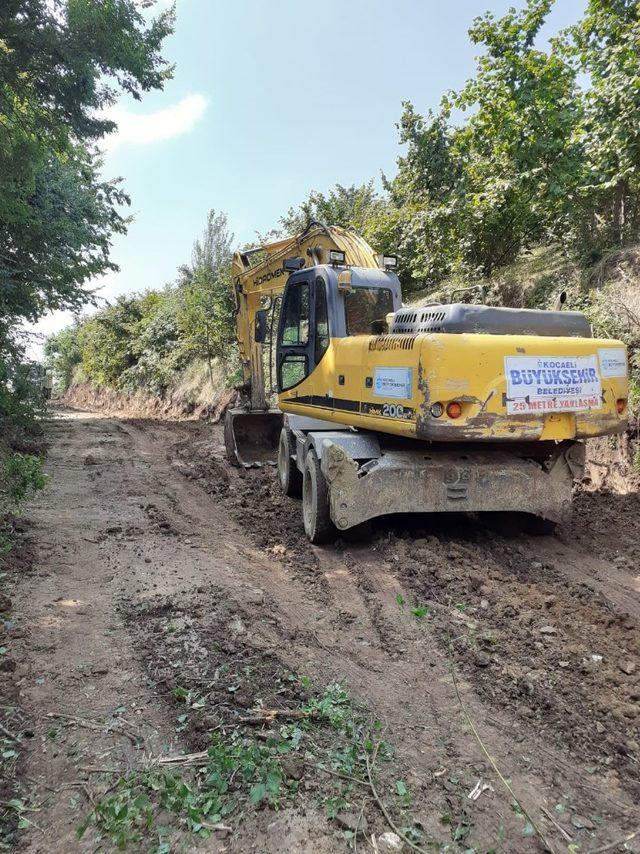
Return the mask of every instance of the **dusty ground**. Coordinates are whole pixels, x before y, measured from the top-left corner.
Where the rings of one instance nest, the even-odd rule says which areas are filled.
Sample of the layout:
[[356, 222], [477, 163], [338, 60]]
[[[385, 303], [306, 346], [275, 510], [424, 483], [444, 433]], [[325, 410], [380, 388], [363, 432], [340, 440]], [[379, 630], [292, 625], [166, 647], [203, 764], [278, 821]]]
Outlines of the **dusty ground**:
[[[380, 522], [370, 543], [313, 548], [304, 540], [298, 504], [279, 495], [272, 469], [237, 471], [224, 462], [221, 429], [194, 422], [130, 421], [66, 410], [50, 424], [49, 488], [27, 514], [22, 554], [35, 554], [10, 573], [7, 652], [5, 727], [14, 735], [16, 783], [24, 810], [15, 850], [38, 852], [110, 849], [114, 840], [96, 818], [105, 803], [132, 806], [118, 779], [137, 780], [159, 757], [198, 752], [225, 739], [276, 755], [283, 782], [282, 796], [249, 802], [240, 785], [246, 766], [228, 775], [236, 805], [207, 840], [188, 830], [186, 813], [164, 800], [148, 829], [124, 840], [145, 850], [332, 852], [353, 849], [353, 827], [358, 829], [357, 851], [372, 850], [370, 838], [390, 830], [379, 801], [396, 827], [422, 850], [523, 852], [549, 849], [594, 852], [640, 829], [640, 634], [640, 497], [593, 491], [578, 495], [574, 523], [552, 537], [506, 539], [462, 518]], [[214, 785], [211, 770], [179, 765], [179, 772], [192, 788]], [[306, 718], [330, 696], [333, 711]], [[338, 699], [332, 683], [339, 683], [353, 700]], [[618, 850], [640, 851], [639, 835]], [[362, 769], [370, 758], [375, 792]], [[76, 830], [92, 813], [85, 835], [78, 841]], [[347, 727], [335, 712], [349, 707]], [[283, 714], [262, 723], [265, 709]], [[479, 782], [480, 797], [468, 797]]]

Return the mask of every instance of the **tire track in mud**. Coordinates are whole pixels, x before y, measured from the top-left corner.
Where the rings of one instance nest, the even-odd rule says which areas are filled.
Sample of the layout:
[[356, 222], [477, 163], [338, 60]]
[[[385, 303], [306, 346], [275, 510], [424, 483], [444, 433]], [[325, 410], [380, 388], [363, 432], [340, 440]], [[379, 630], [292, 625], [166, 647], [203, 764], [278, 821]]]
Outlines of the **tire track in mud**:
[[142, 753], [137, 747], [158, 751], [163, 738], [170, 742], [172, 729], [132, 659], [130, 640], [118, 616], [114, 593], [119, 582], [119, 559], [136, 567], [127, 573], [131, 594], [138, 562], [135, 553], [137, 538], [143, 533], [134, 505], [122, 487], [137, 467], [130, 445], [108, 421], [74, 414], [48, 425], [51, 445], [46, 465], [53, 477], [49, 486], [29, 508], [29, 522], [37, 547], [33, 575], [18, 584], [16, 611], [36, 643], [24, 642], [21, 654], [22, 703], [33, 721], [33, 747], [25, 759], [25, 769], [38, 809], [37, 820], [20, 841], [20, 850], [34, 852], [82, 850], [88, 844], [77, 840], [76, 831], [98, 793], [101, 779], [84, 767], [106, 762], [132, 769], [139, 766]]
[[[382, 526], [370, 547], [338, 544], [336, 548], [314, 549], [303, 538], [298, 503], [277, 495], [274, 470], [249, 471], [239, 477], [225, 465], [219, 434], [203, 437], [174, 448], [187, 479], [205, 489], [220, 511], [234, 516], [240, 535], [251, 539], [256, 554], [280, 564], [284, 571], [275, 590], [274, 628], [291, 659], [324, 678], [346, 678], [353, 689], [399, 735], [399, 752], [422, 785], [427, 785], [434, 805], [426, 824], [442, 833], [434, 814], [467, 816], [470, 808], [466, 795], [480, 776], [492, 774], [463, 721], [448, 671], [452, 661], [457, 665], [465, 704], [480, 726], [489, 748], [531, 805], [552, 809], [570, 794], [565, 825], [574, 837], [594, 835], [603, 821], [607, 836], [616, 836], [615, 828], [626, 827], [636, 790], [637, 768], [631, 753], [635, 736], [620, 742], [625, 730], [636, 725], [635, 709], [637, 676], [616, 669], [620, 652], [634, 665], [639, 651], [631, 641], [637, 634], [634, 618], [619, 611], [630, 588], [614, 603], [589, 583], [570, 578], [563, 564], [566, 531], [558, 538], [504, 540], [468, 522], [459, 530], [410, 530], [399, 537], [394, 522]], [[469, 821], [484, 846], [496, 836], [495, 817], [504, 812], [504, 800], [493, 796], [474, 806]], [[420, 621], [409, 614], [411, 605], [427, 605], [432, 611]], [[589, 651], [595, 636], [605, 638], [605, 653]], [[507, 807], [504, 826], [517, 833]], [[595, 572], [591, 554], [584, 553], [591, 575]], [[582, 662], [587, 655], [602, 655], [602, 661]], [[220, 489], [220, 470], [226, 473], [226, 486]], [[307, 611], [292, 614], [303, 600]], [[281, 587], [289, 574], [289, 596]], [[604, 732], [593, 731], [599, 719]]]

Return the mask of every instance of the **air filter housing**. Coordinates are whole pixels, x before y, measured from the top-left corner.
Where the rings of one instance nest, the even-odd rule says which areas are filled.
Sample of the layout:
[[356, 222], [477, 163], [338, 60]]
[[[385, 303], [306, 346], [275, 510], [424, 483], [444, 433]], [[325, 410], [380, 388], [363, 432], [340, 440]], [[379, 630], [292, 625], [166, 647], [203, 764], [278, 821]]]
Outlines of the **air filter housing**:
[[525, 335], [575, 337], [591, 337], [591, 327], [586, 317], [580, 312], [519, 309], [455, 303], [417, 307], [404, 307], [395, 312], [390, 334], [409, 333], [477, 333], [503, 335], [521, 334]]

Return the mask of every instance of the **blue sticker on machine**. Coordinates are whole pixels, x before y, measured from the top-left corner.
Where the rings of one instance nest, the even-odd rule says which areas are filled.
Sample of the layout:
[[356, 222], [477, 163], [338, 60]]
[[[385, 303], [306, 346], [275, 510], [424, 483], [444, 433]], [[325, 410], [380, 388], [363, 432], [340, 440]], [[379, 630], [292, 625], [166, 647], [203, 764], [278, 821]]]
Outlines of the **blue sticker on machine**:
[[401, 399], [411, 399], [412, 395], [412, 368], [381, 367], [374, 370], [374, 374], [373, 393], [379, 397]]

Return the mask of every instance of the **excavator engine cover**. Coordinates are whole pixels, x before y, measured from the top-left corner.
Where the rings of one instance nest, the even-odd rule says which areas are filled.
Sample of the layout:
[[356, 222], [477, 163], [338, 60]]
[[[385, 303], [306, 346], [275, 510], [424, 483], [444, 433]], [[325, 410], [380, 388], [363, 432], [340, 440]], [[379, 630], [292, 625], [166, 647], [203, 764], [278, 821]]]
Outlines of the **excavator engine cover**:
[[419, 307], [404, 307], [395, 313], [390, 331], [392, 334], [405, 333], [477, 333], [497, 335], [515, 335], [558, 336], [591, 338], [591, 327], [586, 317], [580, 312], [521, 309], [455, 303], [457, 304], [435, 304]]
[[241, 409], [227, 410], [225, 418], [224, 435], [227, 457], [235, 465], [248, 467], [266, 464], [276, 464], [280, 434], [283, 424], [283, 413], [278, 410], [268, 410], [261, 412], [251, 412]]

